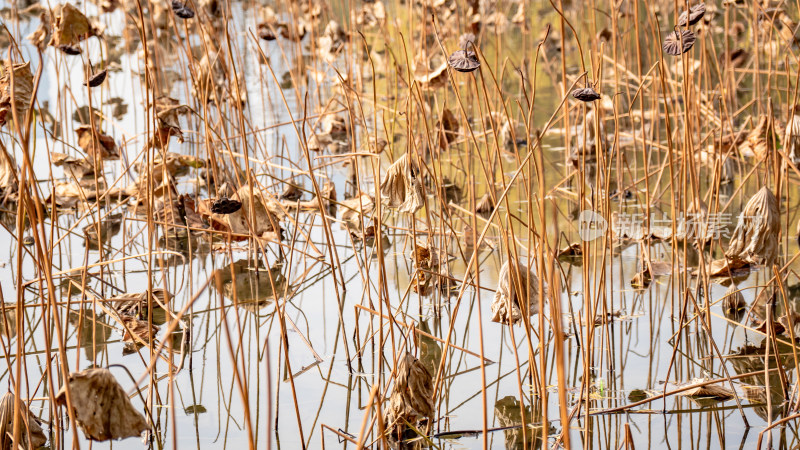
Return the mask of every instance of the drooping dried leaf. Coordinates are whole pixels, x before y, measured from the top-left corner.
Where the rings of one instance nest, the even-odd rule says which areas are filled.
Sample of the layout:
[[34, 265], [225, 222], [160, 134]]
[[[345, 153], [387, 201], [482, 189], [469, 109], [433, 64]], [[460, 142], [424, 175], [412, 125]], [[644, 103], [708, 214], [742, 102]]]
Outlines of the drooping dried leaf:
[[[540, 300], [538, 280], [537, 276], [523, 265], [515, 261], [506, 261], [499, 272], [498, 284], [491, 307], [492, 313], [492, 321], [502, 323], [509, 323], [514, 324], [518, 323], [526, 312], [529, 317], [537, 313]], [[545, 285], [545, 296], [547, 290]]]
[[696, 39], [695, 33], [688, 29], [684, 29], [679, 32], [678, 31], [670, 32], [665, 38], [663, 45], [664, 52], [673, 56], [678, 56], [689, 51], [695, 43]]
[[448, 63], [455, 71], [467, 73], [474, 71], [480, 67], [480, 62], [475, 52], [468, 50], [457, 50], [450, 55], [448, 59]]
[[750, 199], [739, 217], [737, 225], [731, 238], [730, 244], [725, 254], [730, 259], [740, 259], [757, 264], [769, 265], [776, 261], [779, 251], [778, 238], [780, 231], [780, 214], [777, 199], [768, 187], [764, 186]]
[[[13, 441], [15, 416], [14, 411], [15, 395], [8, 391], [0, 400], [0, 449], [4, 450], [19, 449], [36, 449], [42, 447], [47, 441], [46, 436], [37, 420], [29, 410], [25, 402], [20, 401], [20, 408], [17, 417], [20, 442], [15, 446]], [[28, 435], [30, 435], [30, 443], [28, 440]]]
[[[142, 432], [150, 428], [145, 419], [133, 406], [127, 395], [109, 370], [101, 368], [93, 368], [70, 374], [68, 381], [71, 402], [76, 420], [88, 439], [100, 441], [140, 436]], [[61, 406], [67, 406], [66, 385], [61, 388], [56, 397], [56, 403]]]
[[423, 189], [420, 171], [411, 160], [409, 154], [405, 154], [392, 164], [387, 171], [380, 188], [382, 197], [388, 199], [388, 207], [392, 208], [396, 208], [401, 212], [414, 213], [420, 209], [424, 203], [424, 198]]
[[44, 11], [40, 13], [40, 21], [39, 25], [35, 31], [26, 38], [39, 50], [43, 52], [50, 43], [52, 35], [51, 15], [50, 11]]
[[107, 70], [105, 69], [98, 72], [91, 76], [84, 84], [90, 87], [97, 87], [101, 85], [105, 80], [107, 76]]
[[705, 3], [700, 3], [693, 6], [687, 11], [682, 12], [679, 18], [677, 23], [679, 27], [683, 27], [689, 25], [694, 25], [702, 19], [706, 12], [706, 7]]
[[[7, 60], [3, 60], [0, 69], [0, 126], [4, 125], [13, 119], [14, 112], [16, 113], [17, 120], [23, 121], [27, 112], [31, 105], [33, 90], [33, 75], [30, 69], [30, 63], [18, 64], [13, 64]], [[15, 111], [12, 113], [12, 100]]]
[[583, 102], [592, 102], [597, 100], [601, 98], [601, 96], [596, 90], [591, 87], [582, 88], [576, 89], [572, 91], [572, 96], [577, 99]]
[[189, 6], [186, 2], [179, 0], [172, 0], [171, 7], [176, 16], [182, 19], [190, 19], [195, 16], [195, 12]]
[[85, 39], [95, 34], [91, 23], [83, 13], [70, 3], [56, 5], [53, 11], [54, 21], [54, 29], [53, 38], [51, 44], [55, 46], [74, 46]]
[[399, 360], [395, 373], [396, 377], [388, 403], [384, 412], [387, 428], [396, 432], [401, 431], [405, 428], [405, 421], [413, 425], [432, 416], [434, 412], [434, 397], [432, 376], [421, 362], [409, 352]]

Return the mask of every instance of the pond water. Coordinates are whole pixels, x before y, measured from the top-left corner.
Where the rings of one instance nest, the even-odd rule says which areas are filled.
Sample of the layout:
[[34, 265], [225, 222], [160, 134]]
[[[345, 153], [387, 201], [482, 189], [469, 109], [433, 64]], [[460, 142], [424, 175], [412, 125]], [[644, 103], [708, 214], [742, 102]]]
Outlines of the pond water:
[[[787, 5], [774, 46], [756, 52], [758, 37], [741, 45], [749, 54], [743, 66], [716, 65], [715, 52], [730, 52], [728, 23], [769, 27], [735, 5], [711, 4], [694, 49], [679, 59], [658, 52], [673, 19], [673, 3], [563, 5], [585, 55], [582, 69], [576, 39], [549, 2], [408, 2], [385, 3], [385, 18], [373, 2], [218, 2], [186, 3], [198, 15], [184, 20], [167, 3], [74, 3], [80, 11], [102, 24], [103, 36], [79, 42], [80, 56], [49, 46], [39, 63], [37, 48], [24, 38], [38, 29], [41, 5], [6, 4], [1, 17], [19, 47], [3, 42], [6, 56], [42, 69], [30, 145], [23, 144], [10, 119], [0, 137], [21, 175], [27, 150], [35, 180], [15, 190], [37, 189], [48, 215], [35, 233], [13, 198], [4, 202], [0, 249], [0, 287], [8, 321], [2, 324], [0, 382], [19, 395], [43, 423], [50, 447], [156, 448], [356, 448], [347, 438], [381, 447], [376, 411], [389, 403], [399, 359], [408, 351], [417, 357], [438, 388], [429, 436], [398, 444], [404, 448], [553, 448], [708, 448], [797, 447], [796, 348], [791, 346], [800, 281], [796, 272], [797, 173], [780, 130], [767, 138], [767, 157], [749, 156], [743, 149], [750, 137], [728, 146], [721, 141], [732, 133], [745, 137], [770, 110], [780, 128], [787, 120], [798, 65], [769, 49], [797, 51], [782, 32], [798, 11]], [[107, 366], [153, 429], [142, 438], [92, 444], [52, 399], [68, 372]], [[741, 212], [763, 184], [778, 196], [780, 224], [771, 234], [779, 253], [774, 265], [749, 264], [729, 276], [695, 270], [723, 257]], [[504, 263], [514, 258], [531, 266], [549, 290], [526, 325], [493, 322], [493, 303]], [[346, 218], [359, 191], [375, 198], [392, 162], [412, 153], [424, 187], [423, 207], [413, 213], [400, 211], [384, 198], [378, 211]], [[111, 136], [120, 153], [80, 180], [52, 155], [86, 156], [87, 150], [75, 130], [82, 124]], [[213, 198], [240, 198], [244, 212], [266, 197], [277, 210], [282, 232], [274, 231], [271, 213], [244, 219], [245, 237], [208, 208]], [[446, 70], [442, 46], [454, 52], [461, 33], [478, 29], [481, 69], [470, 74]], [[679, 223], [701, 198], [708, 207], [701, 220], [720, 225], [709, 245], [677, 237]], [[728, 394], [671, 395], [625, 407], [692, 383], [692, 379], [734, 379], [712, 384]], [[568, 95], [573, 87], [585, 87], [584, 72], [597, 83], [603, 99], [587, 105]], [[592, 240], [582, 240], [581, 211], [595, 211], [608, 225]], [[163, 95], [183, 106], [173, 121], [147, 105]], [[98, 174], [116, 193], [85, 199]], [[743, 294], [743, 306], [731, 314], [724, 301], [732, 286]], [[88, 89], [83, 82], [102, 67], [109, 71], [101, 87]], [[495, 213], [474, 213], [484, 193], [497, 201]], [[580, 145], [582, 134], [594, 136], [596, 115], [602, 116], [601, 138]], [[290, 182], [302, 187], [299, 200], [280, 197]], [[764, 320], [787, 324], [782, 332], [765, 333]], [[420, 260], [414, 244], [431, 249], [430, 263]], [[136, 300], [131, 323], [120, 300]], [[165, 133], [164, 145], [149, 145], [157, 129]], [[583, 253], [556, 255], [572, 243]], [[258, 38], [266, 30], [279, 32], [275, 41]], [[295, 42], [303, 18], [309, 35]], [[648, 216], [653, 236], [641, 237]], [[448, 113], [458, 125], [445, 131]], [[343, 24], [340, 35], [328, 20]], [[788, 419], [760, 436], [768, 425]]]

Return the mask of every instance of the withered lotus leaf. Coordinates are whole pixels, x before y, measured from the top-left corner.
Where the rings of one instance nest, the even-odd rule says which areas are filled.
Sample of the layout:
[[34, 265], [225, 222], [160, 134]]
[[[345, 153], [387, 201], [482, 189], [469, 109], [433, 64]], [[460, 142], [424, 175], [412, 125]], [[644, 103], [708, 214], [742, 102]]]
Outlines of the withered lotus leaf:
[[597, 100], [601, 98], [601, 95], [597, 91], [590, 87], [576, 89], [572, 91], [572, 96], [577, 99], [583, 102], [592, 102]]
[[[136, 410], [123, 389], [109, 370], [101, 368], [93, 368], [70, 374], [68, 381], [73, 412], [78, 424], [85, 434], [87, 438], [98, 441], [114, 440], [138, 436], [149, 427], [143, 415]], [[56, 397], [56, 403], [61, 406], [67, 406], [66, 385], [61, 388]]]
[[404, 428], [406, 422], [414, 424], [433, 415], [434, 411], [434, 397], [432, 376], [422, 363], [410, 353], [406, 353], [399, 361], [396, 371], [396, 376], [389, 402], [384, 413], [388, 428], [393, 429]]
[[57, 46], [74, 46], [81, 41], [94, 34], [93, 28], [87, 17], [71, 3], [65, 3], [62, 5], [57, 5], [54, 9], [54, 29], [52, 45]]
[[[502, 323], [517, 324], [526, 312], [529, 317], [538, 312], [538, 306], [540, 299], [538, 283], [538, 278], [532, 271], [515, 261], [507, 261], [502, 267], [499, 274], [498, 285], [491, 307], [492, 313], [492, 321]], [[527, 291], [527, 301], [523, 300]]]
[[190, 19], [195, 16], [195, 12], [185, 3], [180, 0], [172, 0], [171, 7], [176, 16], [182, 19]]
[[693, 25], [700, 21], [704, 15], [706, 11], [705, 3], [699, 3], [699, 4], [692, 6], [688, 11], [684, 11], [679, 17], [678, 22], [678, 26], [682, 26]]
[[[7, 60], [3, 60], [0, 69], [0, 126], [4, 125], [13, 118], [12, 107], [12, 101], [18, 120], [22, 121], [31, 104], [33, 92], [33, 76], [30, 69], [30, 63], [18, 64], [13, 64]], [[12, 70], [13, 72], [13, 83], [12, 80]]]
[[[13, 442], [14, 426], [14, 410], [15, 396], [11, 392], [7, 392], [0, 401], [0, 449], [5, 450], [9, 450], [14, 448], [25, 449], [35, 449], [43, 446], [47, 441], [46, 437], [40, 425], [28, 409], [24, 402], [20, 402], [20, 408], [18, 417], [20, 442], [15, 446]], [[27, 441], [30, 434], [30, 442]]]
[[108, 159], [118, 159], [120, 156], [116, 143], [112, 137], [92, 128], [91, 125], [83, 125], [74, 129], [78, 136], [78, 144], [87, 154], [93, 158]]
[[103, 70], [91, 76], [84, 84], [90, 87], [97, 87], [101, 85], [105, 80], [107, 76], [107, 70]]
[[730, 244], [725, 254], [730, 259], [739, 259], [757, 264], [769, 265], [776, 261], [779, 251], [780, 214], [777, 199], [768, 187], [763, 186], [748, 202], [738, 219], [737, 225], [730, 240]]
[[663, 49], [665, 53], [674, 56], [678, 56], [689, 51], [695, 43], [696, 39], [695, 33], [687, 29], [685, 29], [679, 32], [678, 31], [670, 32], [666, 37], [663, 44]]
[[461, 72], [471, 72], [480, 67], [480, 62], [475, 52], [467, 50], [458, 50], [453, 52], [448, 59], [448, 64], [455, 70]]
[[396, 208], [401, 212], [416, 213], [423, 205], [423, 189], [420, 171], [414, 164], [408, 154], [405, 154], [391, 165], [388, 170], [380, 187], [382, 197], [388, 199], [388, 206], [391, 208]]

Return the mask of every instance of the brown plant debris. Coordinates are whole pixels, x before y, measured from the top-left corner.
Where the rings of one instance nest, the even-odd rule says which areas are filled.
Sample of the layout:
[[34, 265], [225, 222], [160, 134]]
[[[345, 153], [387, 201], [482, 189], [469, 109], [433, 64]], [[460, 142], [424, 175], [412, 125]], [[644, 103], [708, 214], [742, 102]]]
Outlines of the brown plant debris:
[[792, 163], [796, 164], [800, 163], [800, 105], [796, 105], [793, 109], [791, 117], [786, 127], [783, 142], [784, 151], [786, 155]]
[[464, 72], [466, 73], [474, 71], [480, 67], [480, 62], [475, 52], [468, 50], [457, 50], [450, 55], [448, 59], [448, 64], [455, 70], [459, 72]]
[[89, 20], [83, 13], [70, 3], [56, 5], [53, 11], [54, 20], [53, 29], [54, 27], [53, 37], [51, 44], [55, 46], [74, 46], [83, 40], [95, 34], [95, 30]]
[[778, 237], [780, 232], [780, 216], [777, 199], [768, 187], [763, 186], [748, 202], [739, 217], [737, 225], [731, 238], [729, 246], [725, 254], [730, 259], [741, 259], [756, 264], [768, 265], [774, 263], [779, 253]]
[[384, 412], [387, 428], [400, 433], [405, 428], [405, 421], [413, 425], [432, 416], [434, 412], [434, 397], [432, 376], [421, 362], [410, 353], [406, 353], [404, 357], [401, 357], [395, 372], [395, 380], [389, 401]]
[[90, 157], [104, 159], [118, 159], [120, 156], [116, 143], [112, 137], [104, 134], [98, 130], [93, 130], [91, 125], [82, 125], [74, 129], [78, 136], [78, 144]]
[[[541, 296], [539, 294], [538, 278], [532, 271], [515, 261], [506, 261], [499, 272], [498, 284], [491, 307], [492, 313], [492, 321], [502, 323], [509, 323], [514, 324], [519, 323], [526, 311], [528, 316], [532, 316], [538, 312], [538, 307]], [[524, 298], [527, 291], [527, 301], [519, 301]], [[545, 284], [545, 295], [547, 289]]]
[[681, 27], [694, 25], [702, 19], [706, 12], [706, 7], [705, 3], [699, 3], [699, 4], [692, 6], [688, 11], [684, 11], [679, 17], [678, 22], [678, 26]]
[[476, 211], [478, 214], [485, 215], [491, 214], [494, 210], [496, 206], [493, 199], [489, 192], [487, 192], [481, 197], [477, 203], [476, 207]]
[[673, 56], [679, 56], [680, 54], [688, 52], [692, 47], [696, 41], [696, 37], [695, 33], [685, 28], [684, 30], [671, 32], [665, 38], [663, 45], [664, 52]]
[[731, 285], [726, 292], [723, 298], [722, 305], [723, 312], [727, 318], [739, 318], [746, 308], [747, 304], [743, 295], [736, 285]]
[[98, 441], [114, 440], [140, 436], [142, 432], [150, 428], [143, 415], [134, 408], [126, 393], [109, 370], [101, 368], [93, 368], [69, 374], [68, 385], [62, 386], [56, 397], [56, 403], [61, 406], [67, 406], [67, 387], [69, 388], [74, 417], [87, 438]]
[[[33, 92], [33, 75], [30, 69], [30, 63], [18, 64], [13, 64], [7, 60], [3, 60], [0, 69], [0, 126], [4, 125], [12, 119], [15, 112], [18, 120], [23, 121], [31, 103]], [[12, 104], [13, 102], [14, 112], [12, 112]]]
[[[729, 389], [719, 384], [707, 384], [680, 392], [681, 396], [696, 398], [711, 399], [719, 401], [728, 400], [734, 398], [735, 393]], [[706, 382], [707, 380], [700, 378], [696, 378], [691, 381], [689, 385], [700, 384]]]
[[586, 87], [573, 90], [571, 94], [573, 97], [583, 102], [593, 102], [600, 99], [601, 95], [597, 91], [591, 87]]
[[748, 134], [744, 142], [740, 147], [740, 152], [746, 156], [754, 156], [759, 159], [764, 159], [774, 151], [774, 145], [775, 129], [774, 120], [768, 115], [762, 115], [757, 124]]
[[[14, 429], [14, 413], [15, 395], [8, 391], [0, 400], [0, 449], [4, 450], [21, 449], [26, 450], [39, 448], [45, 445], [47, 439], [40, 425], [37, 421], [24, 402], [20, 401], [20, 406], [19, 413], [17, 417], [20, 442], [15, 445], [13, 441]], [[30, 435], [30, 442], [27, 440]]]
[[392, 164], [389, 168], [380, 186], [380, 190], [383, 197], [388, 199], [388, 207], [397, 209], [401, 212], [414, 213], [422, 207], [424, 202], [423, 188], [420, 171], [411, 160], [409, 154], [405, 154]]

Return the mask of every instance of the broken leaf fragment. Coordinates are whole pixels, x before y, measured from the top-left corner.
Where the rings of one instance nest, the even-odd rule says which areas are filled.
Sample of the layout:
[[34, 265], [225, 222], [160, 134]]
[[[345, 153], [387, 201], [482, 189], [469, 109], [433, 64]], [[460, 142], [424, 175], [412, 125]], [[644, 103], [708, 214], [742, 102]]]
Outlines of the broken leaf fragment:
[[69, 374], [68, 385], [63, 385], [56, 397], [56, 403], [61, 406], [67, 406], [67, 386], [69, 389], [71, 402], [75, 419], [87, 438], [98, 441], [114, 440], [140, 436], [142, 432], [150, 428], [143, 415], [136, 410], [123, 389], [109, 370], [101, 368], [93, 368]]

